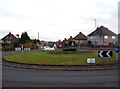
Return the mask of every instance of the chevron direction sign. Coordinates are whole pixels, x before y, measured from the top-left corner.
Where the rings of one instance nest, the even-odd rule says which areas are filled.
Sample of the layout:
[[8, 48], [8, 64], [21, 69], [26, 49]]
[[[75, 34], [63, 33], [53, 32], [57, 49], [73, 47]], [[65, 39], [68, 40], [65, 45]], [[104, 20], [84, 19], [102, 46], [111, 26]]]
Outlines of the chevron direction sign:
[[112, 57], [113, 55], [113, 51], [98, 51], [98, 57]]

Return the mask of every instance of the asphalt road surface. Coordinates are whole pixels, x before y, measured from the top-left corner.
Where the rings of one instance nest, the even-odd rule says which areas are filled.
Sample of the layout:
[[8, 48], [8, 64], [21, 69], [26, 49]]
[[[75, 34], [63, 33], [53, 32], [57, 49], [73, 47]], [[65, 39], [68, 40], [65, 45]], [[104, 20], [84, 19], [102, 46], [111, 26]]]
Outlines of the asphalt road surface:
[[7, 67], [3, 66], [3, 87], [117, 87], [118, 85], [118, 71], [117, 69], [113, 70], [107, 70], [91, 71], [49, 71], [37, 70], [21, 69]]

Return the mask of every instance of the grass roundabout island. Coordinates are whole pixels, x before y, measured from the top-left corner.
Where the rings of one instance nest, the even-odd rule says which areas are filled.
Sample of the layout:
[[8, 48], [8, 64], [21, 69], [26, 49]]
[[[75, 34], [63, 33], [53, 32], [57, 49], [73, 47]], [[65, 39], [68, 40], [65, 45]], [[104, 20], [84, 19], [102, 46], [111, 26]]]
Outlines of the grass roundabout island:
[[94, 64], [106, 64], [106, 62], [109, 64], [114, 64], [115, 62], [115, 54], [114, 52], [113, 57], [101, 58], [98, 57], [98, 51], [81, 51], [80, 53], [64, 54], [55, 54], [47, 52], [25, 52], [18, 54], [9, 55], [4, 57], [5, 59], [5, 60], [13, 62], [25, 63], [32, 64], [52, 65], [90, 65], [88, 64], [87, 63], [87, 58], [94, 58], [96, 59]]

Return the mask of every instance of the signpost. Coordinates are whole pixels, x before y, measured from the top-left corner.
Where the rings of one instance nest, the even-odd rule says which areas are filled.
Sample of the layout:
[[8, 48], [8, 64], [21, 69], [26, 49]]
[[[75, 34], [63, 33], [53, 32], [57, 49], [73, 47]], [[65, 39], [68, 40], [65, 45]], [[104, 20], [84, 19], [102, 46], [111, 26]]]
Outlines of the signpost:
[[116, 56], [116, 61], [118, 64], [118, 54], [120, 51], [120, 46], [116, 46], [115, 48]]
[[23, 51], [23, 44], [22, 47], [21, 46], [22, 49], [22, 53]]

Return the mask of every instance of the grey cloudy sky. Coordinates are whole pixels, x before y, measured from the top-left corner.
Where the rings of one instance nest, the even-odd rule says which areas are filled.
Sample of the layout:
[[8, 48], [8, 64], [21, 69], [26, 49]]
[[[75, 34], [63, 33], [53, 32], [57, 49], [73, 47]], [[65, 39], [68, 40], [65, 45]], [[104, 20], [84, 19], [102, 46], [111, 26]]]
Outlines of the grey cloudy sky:
[[52, 41], [56, 41], [59, 39], [63, 40], [65, 38], [69, 38], [69, 36], [74, 36], [81, 32], [86, 35], [87, 35], [93, 31], [95, 30], [95, 23], [94, 19], [96, 19], [97, 23], [97, 26], [101, 26], [102, 25], [109, 28], [111, 30], [116, 33], [118, 33], [118, 1], [120, 0], [0, 0], [0, 38], [1, 38], [10, 32], [12, 32], [14, 35], [19, 34], [21, 35], [22, 32], [27, 31], [30, 37], [33, 38], [38, 38], [38, 31], [40, 35], [39, 36], [40, 40]]

